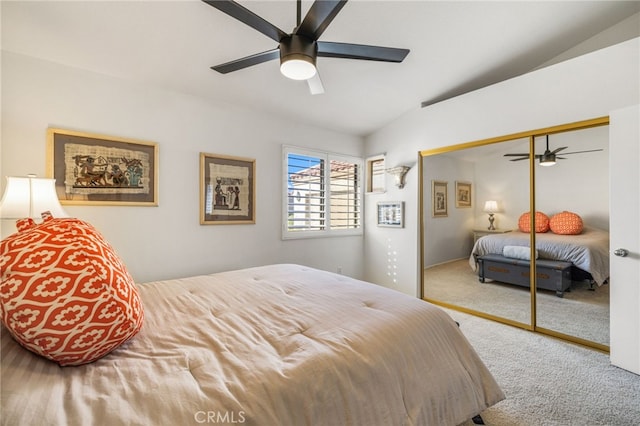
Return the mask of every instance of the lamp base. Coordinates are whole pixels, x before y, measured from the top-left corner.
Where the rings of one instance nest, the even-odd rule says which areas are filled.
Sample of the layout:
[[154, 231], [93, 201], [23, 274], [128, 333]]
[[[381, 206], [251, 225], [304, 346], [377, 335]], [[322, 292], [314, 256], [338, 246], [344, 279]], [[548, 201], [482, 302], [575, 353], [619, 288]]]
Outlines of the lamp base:
[[493, 214], [489, 214], [489, 225], [488, 230], [495, 230], [496, 228], [494, 226], [494, 221], [495, 219]]

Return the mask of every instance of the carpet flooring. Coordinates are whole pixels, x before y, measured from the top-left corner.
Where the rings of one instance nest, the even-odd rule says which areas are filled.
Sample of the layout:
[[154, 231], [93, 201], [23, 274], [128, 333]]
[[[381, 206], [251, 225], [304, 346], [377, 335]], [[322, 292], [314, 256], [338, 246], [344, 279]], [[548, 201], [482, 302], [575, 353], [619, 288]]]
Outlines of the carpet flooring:
[[[460, 259], [431, 267], [425, 270], [425, 297], [432, 299], [483, 312], [527, 324], [531, 324], [529, 289], [522, 287], [488, 280], [484, 284], [478, 281], [477, 273], [472, 270], [467, 259]], [[555, 292], [543, 290], [537, 291], [537, 326], [549, 329], [605, 345], [609, 345], [609, 285], [594, 286], [592, 291], [589, 281], [574, 281], [571, 286], [571, 291], [565, 293], [562, 298], [556, 296]]]
[[[449, 309], [444, 309], [459, 323], [461, 329], [494, 376], [506, 395], [506, 399], [481, 413], [485, 424], [492, 426], [640, 426], [640, 376], [611, 365], [607, 354], [546, 336]], [[467, 421], [463, 426], [473, 426], [473, 422]]]

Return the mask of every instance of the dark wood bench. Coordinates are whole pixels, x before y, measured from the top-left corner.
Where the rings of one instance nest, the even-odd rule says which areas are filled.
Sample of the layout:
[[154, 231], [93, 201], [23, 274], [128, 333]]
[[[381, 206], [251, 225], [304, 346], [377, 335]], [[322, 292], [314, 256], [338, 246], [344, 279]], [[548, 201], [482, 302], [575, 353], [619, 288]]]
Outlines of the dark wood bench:
[[[484, 283], [486, 279], [490, 279], [510, 284], [526, 287], [530, 287], [530, 261], [505, 257], [500, 254], [489, 254], [477, 257], [478, 267], [479, 281]], [[557, 297], [563, 297], [565, 291], [570, 291], [571, 281], [571, 272], [572, 262], [542, 259], [536, 259], [536, 266], [537, 288], [555, 291]]]

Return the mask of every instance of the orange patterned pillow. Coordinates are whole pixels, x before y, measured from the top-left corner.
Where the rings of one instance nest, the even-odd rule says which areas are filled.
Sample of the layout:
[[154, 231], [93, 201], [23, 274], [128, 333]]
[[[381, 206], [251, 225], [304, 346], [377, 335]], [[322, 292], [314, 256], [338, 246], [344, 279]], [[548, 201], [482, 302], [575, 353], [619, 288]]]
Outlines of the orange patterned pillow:
[[[549, 217], [545, 214], [541, 212], [535, 211], [535, 233], [544, 233], [549, 231]], [[525, 211], [520, 217], [518, 221], [518, 227], [521, 232], [529, 233], [531, 229], [530, 213]]]
[[553, 216], [550, 220], [550, 228], [553, 233], [565, 235], [576, 235], [582, 233], [583, 229], [583, 222], [580, 216], [574, 212], [564, 211]]
[[89, 363], [105, 355], [136, 334], [142, 326], [144, 314], [142, 304], [132, 278], [113, 249], [90, 224], [74, 218], [54, 219], [49, 216], [38, 226], [30, 218], [19, 221], [18, 232], [0, 242], [0, 313], [2, 321], [11, 334], [22, 346], [63, 366]]

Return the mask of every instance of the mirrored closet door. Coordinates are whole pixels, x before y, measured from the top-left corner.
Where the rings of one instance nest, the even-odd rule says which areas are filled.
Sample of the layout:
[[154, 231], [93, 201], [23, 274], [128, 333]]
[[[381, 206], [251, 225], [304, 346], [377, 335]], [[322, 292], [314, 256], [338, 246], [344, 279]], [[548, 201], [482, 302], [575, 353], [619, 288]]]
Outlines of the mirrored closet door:
[[513, 325], [563, 338], [607, 351], [609, 342], [608, 251], [608, 121], [607, 117], [493, 138], [420, 153], [421, 201], [421, 259], [423, 268], [422, 297], [428, 301]]
[[[480, 274], [477, 256], [471, 253], [474, 246], [483, 236], [509, 233], [518, 225], [511, 217], [500, 212], [528, 210], [529, 200], [529, 173], [525, 163], [518, 167], [504, 160], [503, 155], [511, 149], [515, 152], [529, 152], [528, 139], [525, 138], [449, 151], [434, 155], [425, 155], [422, 160], [423, 207], [422, 212], [423, 225], [424, 298], [441, 302], [445, 304], [527, 325], [531, 323], [529, 287], [500, 284], [489, 278], [483, 279]], [[461, 203], [461, 190], [467, 190], [468, 203]], [[444, 208], [438, 209], [438, 203], [443, 203]]]
[[[605, 346], [609, 346], [609, 194], [608, 125], [591, 128], [535, 137], [535, 152], [542, 155], [548, 149], [555, 157], [555, 164], [548, 166], [540, 166], [540, 159], [536, 160], [535, 175], [535, 209], [549, 218], [549, 229], [544, 233], [536, 233], [536, 245], [538, 249], [536, 308], [536, 326], [541, 328]], [[561, 259], [568, 263], [569, 270], [564, 272], [564, 283], [552, 283], [568, 287], [561, 295], [545, 289], [541, 282], [551, 276], [552, 272], [542, 259], [547, 258]], [[551, 263], [552, 268], [563, 268], [562, 263]]]

